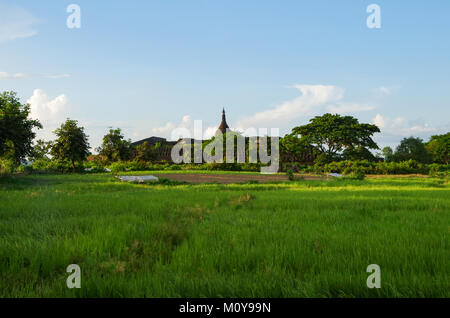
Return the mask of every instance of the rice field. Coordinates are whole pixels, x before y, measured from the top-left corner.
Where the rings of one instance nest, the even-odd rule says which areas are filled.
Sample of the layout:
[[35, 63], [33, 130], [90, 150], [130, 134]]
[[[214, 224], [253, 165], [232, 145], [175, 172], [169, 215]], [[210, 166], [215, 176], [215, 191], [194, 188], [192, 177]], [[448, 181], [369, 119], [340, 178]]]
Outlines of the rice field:
[[[380, 178], [361, 180], [305, 180], [290, 182], [223, 184], [134, 184], [120, 182], [108, 173], [87, 175], [32, 175], [0, 180], [0, 297], [450, 297], [450, 185], [442, 180], [429, 178]], [[69, 289], [66, 284], [68, 264], [78, 264], [81, 269], [81, 288]], [[370, 264], [378, 264], [381, 269], [381, 288], [368, 289], [366, 268]]]

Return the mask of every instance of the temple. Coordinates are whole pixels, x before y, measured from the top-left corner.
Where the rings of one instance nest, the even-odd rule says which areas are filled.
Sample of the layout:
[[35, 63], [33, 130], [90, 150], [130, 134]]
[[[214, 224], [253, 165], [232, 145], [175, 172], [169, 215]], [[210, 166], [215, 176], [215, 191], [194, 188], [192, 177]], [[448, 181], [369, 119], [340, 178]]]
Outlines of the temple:
[[220, 125], [215, 135], [217, 136], [218, 135], [226, 133], [229, 128], [228, 123], [227, 125], [225, 111], [223, 108], [222, 116], [222, 120]]

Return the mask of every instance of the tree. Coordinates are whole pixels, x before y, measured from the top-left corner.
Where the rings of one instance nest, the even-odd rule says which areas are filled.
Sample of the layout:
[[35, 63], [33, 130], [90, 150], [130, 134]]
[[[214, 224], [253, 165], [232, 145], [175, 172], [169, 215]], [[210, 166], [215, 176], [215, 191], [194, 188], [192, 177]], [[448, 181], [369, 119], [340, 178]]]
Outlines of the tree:
[[361, 146], [355, 148], [351, 147], [347, 148], [343, 151], [343, 158], [346, 160], [362, 160], [375, 161], [376, 159], [375, 155], [366, 148]]
[[393, 157], [394, 153], [391, 147], [384, 147], [382, 150], [382, 156], [383, 156], [385, 161], [388, 162], [389, 162], [393, 161]]
[[36, 142], [29, 157], [29, 160], [34, 161], [40, 159], [45, 159], [49, 160], [48, 155], [50, 152], [51, 146], [51, 142], [47, 142], [41, 139], [40, 139], [36, 141]]
[[62, 124], [60, 128], [56, 129], [54, 132], [58, 138], [51, 143], [51, 155], [58, 160], [67, 160], [71, 162], [73, 171], [75, 171], [75, 163], [78, 162], [84, 161], [89, 154], [90, 154], [89, 149], [88, 136], [84, 132], [84, 128], [77, 126], [78, 122], [75, 120], [67, 119], [65, 123]]
[[450, 131], [446, 134], [440, 135], [435, 135], [431, 137], [429, 142], [425, 144], [425, 148], [430, 155], [433, 162], [443, 164], [448, 164], [450, 155]]
[[351, 116], [341, 116], [338, 114], [331, 114], [327, 113], [322, 116], [317, 116], [310, 120], [310, 124], [296, 127], [292, 130], [293, 134], [299, 135], [303, 138], [310, 144], [314, 146], [324, 155], [330, 160], [340, 159], [343, 150], [353, 151], [357, 148], [360, 153], [365, 151], [361, 148], [374, 149], [379, 149], [376, 143], [372, 140], [372, 135], [381, 131], [376, 125], [359, 123], [357, 119]]
[[292, 134], [287, 134], [282, 138], [280, 138], [280, 150], [282, 157], [291, 162], [300, 162], [305, 160], [305, 157], [313, 156], [314, 149], [308, 142], [305, 138], [299, 138], [298, 135]]
[[0, 157], [7, 156], [14, 160], [17, 163], [21, 162], [27, 156], [31, 154], [33, 148], [32, 146], [32, 142], [35, 136], [34, 128], [42, 128], [41, 124], [38, 120], [30, 119], [28, 117], [30, 113], [30, 104], [21, 104], [20, 100], [17, 97], [15, 92], [4, 92], [0, 94]]
[[106, 156], [110, 162], [121, 161], [125, 161], [130, 159], [132, 152], [131, 140], [125, 140], [120, 128], [114, 129], [110, 128], [109, 133], [104, 136], [102, 144], [100, 147], [96, 149], [100, 154]]
[[430, 163], [430, 156], [425, 148], [425, 144], [423, 142], [421, 138], [408, 137], [410, 138], [404, 138], [396, 149], [393, 156], [394, 161], [401, 161], [414, 160], [421, 163]]
[[153, 146], [149, 145], [148, 142], [144, 142], [144, 143], [136, 147], [135, 155], [134, 159], [138, 161], [148, 161], [155, 160], [156, 156], [156, 150], [158, 146], [158, 149], [160, 144], [159, 142], [157, 146], [156, 144]]

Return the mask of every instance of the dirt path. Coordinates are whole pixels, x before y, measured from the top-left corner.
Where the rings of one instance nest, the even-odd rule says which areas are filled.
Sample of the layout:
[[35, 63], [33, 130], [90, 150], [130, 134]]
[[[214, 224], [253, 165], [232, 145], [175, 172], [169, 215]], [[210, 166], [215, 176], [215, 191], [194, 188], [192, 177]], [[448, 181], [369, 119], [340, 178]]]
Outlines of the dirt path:
[[[276, 182], [288, 180], [286, 175], [270, 175], [256, 174], [254, 175], [246, 174], [188, 174], [164, 173], [160, 174], [159, 173], [154, 176], [173, 180], [191, 183], [211, 183], [215, 182], [225, 184], [237, 183], [241, 183], [251, 181], [256, 181], [260, 183]], [[323, 178], [311, 176], [306, 176], [304, 180], [320, 180]]]

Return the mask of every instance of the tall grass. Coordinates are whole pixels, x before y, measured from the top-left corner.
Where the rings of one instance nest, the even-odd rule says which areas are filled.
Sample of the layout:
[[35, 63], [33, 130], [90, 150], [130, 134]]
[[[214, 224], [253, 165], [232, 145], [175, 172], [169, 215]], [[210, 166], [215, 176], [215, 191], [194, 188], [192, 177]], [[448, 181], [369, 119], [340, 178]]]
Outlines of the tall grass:
[[[122, 183], [105, 174], [93, 175], [53, 175], [31, 176], [0, 181], [0, 297], [332, 297], [450, 297], [449, 248], [450, 190], [448, 185], [437, 179], [373, 179], [361, 181], [303, 181], [272, 184], [196, 185], [142, 185]], [[80, 265], [82, 274], [81, 289], [67, 289], [66, 284], [66, 266], [74, 263]], [[381, 289], [367, 289], [368, 264], [378, 264], [381, 268]]]

